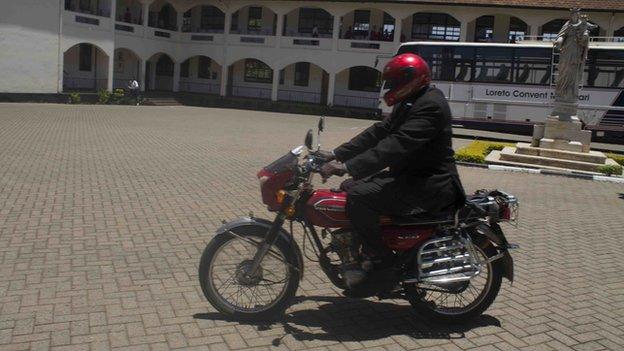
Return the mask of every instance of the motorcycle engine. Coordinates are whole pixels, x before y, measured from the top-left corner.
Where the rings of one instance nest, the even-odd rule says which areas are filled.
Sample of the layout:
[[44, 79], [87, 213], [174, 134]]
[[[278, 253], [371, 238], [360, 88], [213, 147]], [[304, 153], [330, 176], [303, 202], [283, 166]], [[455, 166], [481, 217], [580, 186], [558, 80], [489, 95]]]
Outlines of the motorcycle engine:
[[352, 263], [356, 261], [358, 256], [358, 246], [355, 237], [353, 233], [349, 231], [342, 231], [338, 230], [331, 233], [331, 243], [330, 245], [332, 249], [339, 257], [343, 264], [347, 264]]

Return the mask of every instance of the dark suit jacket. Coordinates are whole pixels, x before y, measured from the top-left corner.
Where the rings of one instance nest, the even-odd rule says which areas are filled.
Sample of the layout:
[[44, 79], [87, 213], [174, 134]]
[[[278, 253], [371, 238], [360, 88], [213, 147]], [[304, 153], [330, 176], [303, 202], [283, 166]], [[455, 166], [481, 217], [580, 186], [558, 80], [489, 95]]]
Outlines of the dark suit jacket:
[[436, 212], [454, 203], [458, 206], [464, 205], [465, 194], [456, 168], [452, 146], [451, 111], [443, 93], [437, 88], [429, 87], [397, 106], [389, 118], [376, 123], [349, 141], [334, 150], [337, 160], [345, 163], [350, 175], [355, 179], [361, 179], [375, 174], [388, 167], [392, 175], [405, 191], [405, 196], [400, 200], [431, 212]]

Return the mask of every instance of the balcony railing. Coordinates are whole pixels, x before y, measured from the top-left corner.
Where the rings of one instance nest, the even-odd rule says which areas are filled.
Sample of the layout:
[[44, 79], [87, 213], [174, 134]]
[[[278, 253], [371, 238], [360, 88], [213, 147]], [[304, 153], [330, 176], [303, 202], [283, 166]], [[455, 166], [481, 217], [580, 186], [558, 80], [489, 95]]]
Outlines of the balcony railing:
[[338, 50], [343, 51], [370, 52], [376, 52], [393, 53], [396, 49], [394, 42], [382, 41], [355, 40], [347, 39], [340, 39], [338, 45]]
[[220, 86], [218, 83], [206, 82], [199, 82], [183, 81], [179, 81], [179, 90], [185, 92], [203, 93], [210, 94], [220, 94]]
[[271, 88], [250, 87], [238, 86], [232, 86], [232, 96], [247, 97], [265, 99], [271, 99]]
[[321, 93], [315, 92], [298, 91], [290, 90], [278, 90], [278, 100], [298, 102], [313, 103], [319, 104], [321, 101]]
[[66, 25], [82, 27], [88, 27], [89, 29], [100, 30], [111, 30], [111, 22], [110, 18], [95, 15], [86, 13], [78, 13], [70, 11], [65, 11], [63, 14], [63, 24]]
[[364, 108], [375, 109], [379, 108], [379, 96], [354, 96], [350, 95], [334, 94], [334, 105], [338, 106], [357, 107]]

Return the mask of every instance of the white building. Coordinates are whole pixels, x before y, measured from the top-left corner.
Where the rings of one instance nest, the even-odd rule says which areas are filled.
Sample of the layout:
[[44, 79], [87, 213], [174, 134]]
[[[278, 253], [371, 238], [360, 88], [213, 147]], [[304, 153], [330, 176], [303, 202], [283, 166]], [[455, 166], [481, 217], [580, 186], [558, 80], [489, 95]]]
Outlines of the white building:
[[[89, 91], [125, 87], [130, 79], [138, 79], [143, 90], [181, 91], [349, 106], [376, 107], [379, 93], [379, 70], [384, 60], [396, 50], [402, 40], [490, 41], [506, 42], [528, 36], [553, 37], [568, 16], [568, 5], [582, 6], [599, 29], [593, 35], [624, 38], [624, 0], [515, 0], [507, 2], [498, 0], [435, 0], [350, 2], [332, 1], [254, 1], [168, 0], [21, 0], [2, 2], [0, 16], [0, 93], [36, 93], [55, 94], [74, 90]], [[375, 68], [376, 57], [381, 57], [381, 64]]]

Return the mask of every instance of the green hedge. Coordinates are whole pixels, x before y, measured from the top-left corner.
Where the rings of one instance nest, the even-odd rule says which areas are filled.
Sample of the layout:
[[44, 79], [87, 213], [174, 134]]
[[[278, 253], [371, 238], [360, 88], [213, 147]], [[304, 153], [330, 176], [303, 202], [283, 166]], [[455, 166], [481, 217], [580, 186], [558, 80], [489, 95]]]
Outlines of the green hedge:
[[605, 165], [599, 167], [599, 172], [600, 172], [608, 176], [614, 175], [621, 176], [623, 171], [623, 169], [621, 165]]
[[497, 142], [485, 141], [474, 141], [466, 146], [456, 151], [455, 158], [457, 161], [473, 163], [485, 163], [485, 157], [490, 153], [495, 150], [499, 151], [508, 146], [513, 146], [516, 144], [510, 143]]

